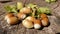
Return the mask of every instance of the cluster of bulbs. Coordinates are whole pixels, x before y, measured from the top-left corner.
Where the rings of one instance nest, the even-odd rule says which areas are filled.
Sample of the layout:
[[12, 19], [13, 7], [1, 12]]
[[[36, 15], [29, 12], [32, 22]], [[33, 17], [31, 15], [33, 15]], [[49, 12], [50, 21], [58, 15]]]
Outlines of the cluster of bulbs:
[[[19, 6], [19, 3], [18, 3], [18, 8], [17, 9], [20, 9], [19, 12], [15, 16], [14, 13], [8, 12], [8, 14], [5, 16], [5, 19], [7, 21], [8, 24], [13, 25], [19, 23], [19, 21], [22, 21], [23, 26], [27, 28], [35, 28], [35, 29], [40, 29], [42, 26], [48, 26], [49, 22], [47, 15], [45, 13], [37, 14], [36, 10], [37, 10], [36, 8], [31, 8], [31, 7], [23, 7], [23, 8], [21, 8], [22, 7], [21, 2]], [[38, 15], [38, 16], [35, 16], [35, 15]], [[34, 5], [35, 6], [35, 5]], [[20, 6], [21, 6], [21, 7]], [[19, 8], [20, 7], [20, 8]]]

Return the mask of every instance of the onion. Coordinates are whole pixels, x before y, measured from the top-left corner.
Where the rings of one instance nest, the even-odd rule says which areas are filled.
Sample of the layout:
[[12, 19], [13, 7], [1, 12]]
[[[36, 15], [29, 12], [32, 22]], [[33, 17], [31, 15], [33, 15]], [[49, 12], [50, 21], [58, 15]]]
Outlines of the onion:
[[35, 18], [31, 16], [28, 16], [26, 19], [30, 21], [34, 22]]
[[49, 23], [48, 18], [43, 18], [41, 21], [43, 26], [48, 26]]
[[17, 15], [18, 19], [24, 19], [26, 16], [26, 14], [22, 13], [18, 13]]
[[7, 23], [11, 25], [17, 24], [18, 23], [18, 19], [15, 17], [9, 17], [11, 18], [7, 18]]
[[22, 13], [28, 14], [31, 13], [31, 9], [26, 7], [24, 8], [23, 8], [19, 11]]
[[5, 15], [5, 20], [9, 18], [9, 17], [13, 17], [15, 15], [12, 13], [7, 13], [9, 14]]
[[33, 28], [33, 23], [31, 21], [27, 20], [23, 20], [22, 22], [23, 26], [25, 26], [27, 28]]
[[40, 29], [41, 27], [41, 21], [39, 19], [35, 19], [37, 20], [34, 20], [34, 28], [36, 29]]

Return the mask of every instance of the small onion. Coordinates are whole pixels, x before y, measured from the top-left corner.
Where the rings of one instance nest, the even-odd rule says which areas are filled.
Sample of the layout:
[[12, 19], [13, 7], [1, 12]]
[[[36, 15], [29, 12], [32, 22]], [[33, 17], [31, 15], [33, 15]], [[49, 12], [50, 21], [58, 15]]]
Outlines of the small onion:
[[34, 28], [36, 29], [40, 29], [41, 27], [41, 21], [39, 19], [35, 19], [37, 20], [34, 20]]
[[17, 17], [15, 17], [13, 13], [9, 13], [5, 16], [5, 20], [6, 20], [8, 24], [12, 25], [18, 23], [18, 21]]
[[7, 13], [9, 14], [5, 15], [5, 20], [9, 18], [9, 17], [13, 17], [15, 15], [12, 13]]
[[30, 21], [34, 22], [35, 18], [31, 16], [28, 16], [26, 19]]
[[13, 25], [18, 23], [18, 19], [15, 17], [8, 17], [10, 18], [6, 18], [8, 19], [6, 20], [8, 24]]
[[28, 14], [31, 13], [31, 9], [26, 7], [24, 8], [23, 8], [19, 11], [22, 13]]
[[48, 26], [49, 22], [48, 18], [43, 18], [41, 21], [43, 26]]
[[27, 28], [33, 28], [33, 23], [31, 21], [27, 20], [23, 20], [22, 22], [23, 26], [25, 26]]
[[26, 14], [22, 13], [18, 13], [17, 15], [18, 19], [24, 19], [26, 16]]

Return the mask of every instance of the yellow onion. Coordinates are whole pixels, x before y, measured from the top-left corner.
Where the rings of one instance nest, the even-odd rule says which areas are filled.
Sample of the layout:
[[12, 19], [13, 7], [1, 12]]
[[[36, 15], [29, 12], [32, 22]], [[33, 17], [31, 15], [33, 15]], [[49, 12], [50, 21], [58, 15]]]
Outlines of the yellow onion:
[[39, 19], [35, 19], [37, 20], [34, 20], [34, 28], [36, 29], [40, 29], [41, 27], [41, 21]]
[[26, 16], [26, 14], [22, 13], [18, 13], [17, 15], [18, 19], [24, 19]]
[[49, 23], [49, 22], [48, 18], [43, 18], [41, 21], [43, 26], [47, 26]]
[[22, 13], [28, 14], [31, 13], [31, 9], [26, 7], [23, 8], [19, 11]]
[[6, 18], [8, 19], [6, 20], [8, 24], [13, 25], [18, 23], [18, 19], [15, 17], [8, 17], [10, 18]]
[[9, 17], [13, 17], [15, 15], [13, 13], [9, 13], [5, 15], [5, 20], [9, 18]]
[[23, 20], [22, 23], [24, 27], [29, 28], [33, 28], [33, 23], [30, 21], [26, 19], [27, 20]]
[[18, 21], [17, 17], [13, 16], [15, 15], [11, 13], [8, 13], [5, 17], [5, 21], [6, 19], [7, 23], [11, 25], [19, 23], [18, 22]]
[[30, 21], [34, 22], [35, 18], [31, 16], [28, 16], [26, 19]]

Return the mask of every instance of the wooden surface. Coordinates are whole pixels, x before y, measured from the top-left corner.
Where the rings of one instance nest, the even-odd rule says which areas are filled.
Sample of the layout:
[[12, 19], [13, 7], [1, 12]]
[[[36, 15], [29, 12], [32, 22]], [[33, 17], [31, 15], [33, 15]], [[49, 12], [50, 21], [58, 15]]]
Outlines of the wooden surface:
[[[43, 0], [14, 0], [10, 2], [1, 3], [0, 1], [0, 34], [56, 34], [60, 33], [60, 3], [59, 5], [60, 1], [60, 0], [59, 0], [55, 3], [49, 4], [47, 3]], [[5, 20], [4, 19], [5, 13], [6, 15], [6, 10], [4, 8], [5, 5], [15, 5], [17, 1], [19, 1], [25, 3], [25, 4], [32, 3], [36, 4], [41, 7], [42, 6], [49, 6], [47, 7], [51, 8], [52, 14], [51, 16], [48, 16], [50, 23], [51, 24], [47, 27], [45, 27], [40, 30], [32, 29], [28, 29], [24, 27], [21, 23], [16, 25], [9, 26]]]

